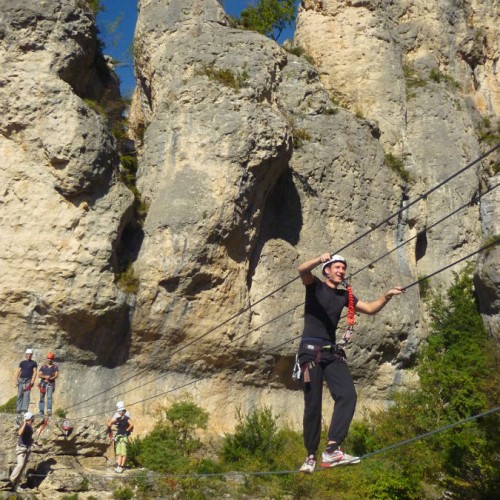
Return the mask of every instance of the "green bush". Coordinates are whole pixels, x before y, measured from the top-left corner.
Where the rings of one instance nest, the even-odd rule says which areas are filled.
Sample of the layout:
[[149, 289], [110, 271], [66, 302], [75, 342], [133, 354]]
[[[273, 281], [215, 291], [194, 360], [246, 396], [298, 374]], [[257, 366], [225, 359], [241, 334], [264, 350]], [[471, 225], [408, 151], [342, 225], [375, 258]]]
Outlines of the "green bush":
[[395, 172], [401, 177], [403, 181], [408, 182], [410, 181], [410, 175], [407, 169], [405, 168], [403, 160], [399, 157], [396, 156], [391, 153], [385, 153], [385, 164]]
[[[478, 129], [478, 138], [480, 142], [483, 142], [490, 146], [494, 146], [500, 142], [500, 120], [496, 120], [496, 126], [494, 125], [489, 117], [484, 117], [479, 124]], [[496, 172], [494, 167], [495, 173], [499, 172], [498, 171], [498, 163]]]
[[67, 411], [61, 408], [57, 408], [54, 413], [58, 418], [66, 418], [67, 414]]
[[249, 77], [248, 73], [244, 71], [240, 74], [239, 72], [235, 72], [228, 68], [224, 68], [220, 69], [213, 66], [207, 66], [204, 70], [204, 74], [208, 76], [210, 80], [215, 80], [223, 85], [231, 88], [238, 92], [246, 83]]
[[120, 487], [113, 491], [113, 498], [119, 500], [128, 500], [133, 498], [134, 494], [132, 490], [129, 486], [120, 486]]
[[182, 401], [173, 405], [164, 411], [164, 418], [167, 422], [167, 426], [172, 429], [176, 440], [182, 451], [189, 455], [201, 445], [200, 441], [194, 437], [194, 432], [198, 429], [207, 429], [209, 415], [206, 411], [189, 401]]
[[430, 79], [438, 83], [444, 82], [447, 83], [453, 87], [453, 88], [457, 89], [461, 88], [458, 82], [450, 76], [442, 72], [438, 69], [436, 68], [432, 68], [429, 74]]
[[295, 55], [299, 57], [305, 54], [305, 49], [302, 47], [298, 45], [294, 45], [292, 46], [284, 46], [283, 48], [289, 53]]
[[293, 142], [294, 148], [298, 149], [302, 147], [305, 141], [309, 141], [311, 140], [311, 136], [309, 132], [305, 129], [301, 128], [293, 128], [292, 131]]
[[403, 64], [403, 72], [405, 80], [406, 89], [407, 95], [409, 99], [415, 97], [416, 95], [415, 89], [426, 86], [428, 81], [419, 77], [416, 71], [412, 65], [408, 64]]
[[100, 0], [78, 0], [77, 5], [79, 8], [86, 9], [90, 10], [95, 16], [99, 13], [104, 11], [105, 10]]
[[195, 435], [196, 430], [206, 428], [208, 421], [208, 413], [190, 401], [181, 401], [161, 410], [160, 420], [149, 434], [142, 438], [135, 438], [130, 441], [128, 451], [129, 461], [132, 465], [146, 467], [154, 471], [174, 473], [187, 472], [191, 467], [196, 465], [196, 459], [192, 459], [192, 455], [202, 449], [202, 443]]
[[140, 282], [133, 268], [133, 264], [129, 263], [126, 269], [119, 273], [115, 274], [115, 282], [118, 287], [122, 290], [128, 293], [134, 294], [138, 292]]
[[225, 436], [221, 453], [223, 461], [229, 464], [236, 462], [254, 462], [254, 463], [271, 465], [275, 463], [277, 454], [283, 449], [284, 443], [283, 435], [278, 429], [275, 416], [272, 413], [271, 409], [265, 407], [262, 409], [255, 409], [244, 417], [238, 413], [239, 422], [236, 427], [234, 434]]
[[16, 413], [17, 397], [18, 396], [12, 396], [14, 397], [10, 398], [7, 402], [2, 405], [0, 405], [0, 412], [7, 413]]
[[425, 300], [429, 297], [431, 289], [430, 279], [426, 277], [423, 277], [419, 276], [418, 286], [419, 290], [419, 295], [421, 299]]

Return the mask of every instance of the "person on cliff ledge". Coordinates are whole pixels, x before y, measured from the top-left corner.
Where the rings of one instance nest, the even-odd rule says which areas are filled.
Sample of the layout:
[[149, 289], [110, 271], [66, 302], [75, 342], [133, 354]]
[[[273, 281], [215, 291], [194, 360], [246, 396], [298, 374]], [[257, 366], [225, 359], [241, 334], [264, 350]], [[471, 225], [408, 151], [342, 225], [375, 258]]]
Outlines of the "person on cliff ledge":
[[54, 363], [55, 356], [53, 352], [49, 352], [47, 355], [47, 362], [43, 365], [41, 367], [38, 375], [41, 380], [38, 386], [40, 390], [39, 411], [39, 415], [44, 416], [45, 402], [46, 400], [46, 412], [47, 416], [52, 416], [53, 395], [55, 388], [55, 381], [59, 376], [59, 368]]
[[[328, 433], [328, 440], [321, 458], [321, 467], [332, 467], [337, 465], [359, 463], [360, 459], [344, 453], [341, 446], [347, 434], [354, 414], [357, 396], [344, 351], [336, 342], [336, 329], [343, 308], [347, 307], [354, 318], [354, 311], [370, 315], [378, 313], [395, 296], [405, 292], [404, 288], [398, 286], [390, 289], [374, 302], [365, 302], [357, 299], [351, 292], [337, 287], [345, 282], [347, 263], [346, 259], [340, 255], [325, 253], [299, 265], [298, 270], [306, 293], [304, 316], [304, 327], [298, 353], [298, 361], [304, 381], [304, 400], [303, 435], [307, 456], [299, 471], [310, 473], [316, 468], [317, 452], [320, 443], [323, 383], [325, 379], [334, 402], [334, 409]], [[323, 281], [312, 274], [312, 270], [322, 263]]]
[[16, 413], [23, 414], [29, 410], [31, 390], [35, 383], [37, 376], [37, 363], [32, 359], [33, 353], [33, 349], [26, 349], [25, 354], [26, 360], [21, 361], [16, 372], [16, 385], [18, 392], [16, 403]]
[[34, 417], [31, 412], [25, 412], [23, 422], [17, 433], [18, 437], [16, 448], [16, 455], [17, 463], [10, 475], [10, 486], [12, 491], [22, 492], [23, 490], [18, 484], [29, 459], [33, 442], [33, 427]]
[[134, 426], [131, 418], [127, 415], [127, 411], [123, 402], [118, 402], [122, 404], [117, 406], [117, 411], [107, 423], [109, 429], [115, 426], [116, 430], [114, 438], [114, 442], [116, 459], [117, 466], [116, 464], [115, 472], [122, 473], [125, 467], [127, 456], [127, 451], [128, 437], [132, 432]]

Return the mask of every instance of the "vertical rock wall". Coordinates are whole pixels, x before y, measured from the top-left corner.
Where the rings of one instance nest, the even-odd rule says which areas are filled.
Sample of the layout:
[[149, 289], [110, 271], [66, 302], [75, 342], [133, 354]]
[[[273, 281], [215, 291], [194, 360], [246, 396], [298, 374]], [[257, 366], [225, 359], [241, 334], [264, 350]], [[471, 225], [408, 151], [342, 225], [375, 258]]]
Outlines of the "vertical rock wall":
[[10, 363], [2, 363], [2, 376], [10, 382], [0, 389], [2, 399], [11, 398], [15, 370], [27, 347], [35, 348], [35, 358], [40, 362], [49, 350], [56, 351], [58, 359], [68, 363], [115, 366], [127, 359], [127, 346], [121, 341], [130, 331], [127, 327], [127, 303], [114, 284], [114, 244], [132, 200], [131, 192], [115, 180], [118, 162], [113, 139], [106, 121], [93, 104], [106, 92], [117, 92], [116, 81], [98, 51], [94, 16], [71, 1], [22, 2], [11, 0], [2, 0], [0, 19], [0, 58], [2, 70], [0, 78], [0, 155], [2, 166], [0, 174], [0, 324], [2, 357]]
[[[434, 228], [429, 227], [449, 212], [467, 203], [483, 186], [496, 184], [491, 157], [356, 243], [349, 243], [486, 150], [478, 135], [485, 117], [496, 120], [498, 91], [495, 69], [498, 50], [496, 15], [491, 2], [348, 2], [303, 0], [294, 44], [304, 47], [315, 64], [291, 54], [261, 35], [232, 27], [217, 0], [140, 0], [134, 50], [138, 86], [130, 112], [131, 130], [138, 152], [137, 188], [147, 211], [138, 240], [125, 227], [132, 217], [133, 195], [118, 180], [119, 161], [108, 121], [94, 109], [105, 93], [117, 91], [97, 49], [93, 16], [75, 0], [43, 1], [33, 5], [4, 0], [1, 17], [0, 154], [3, 161], [0, 233], [0, 329], [5, 355], [15, 360], [29, 344], [41, 359], [46, 348], [55, 349], [65, 364], [58, 399], [65, 404], [81, 403], [70, 411], [75, 416], [101, 415], [124, 398], [145, 429], [155, 408], [186, 395], [211, 411], [211, 429], [227, 432], [234, 423], [236, 411], [266, 403], [291, 424], [301, 420], [301, 387], [291, 382], [290, 372], [302, 324], [303, 289], [295, 269], [303, 259], [344, 248], [357, 297], [372, 301], [391, 285], [406, 285], [477, 249], [484, 240], [498, 233], [496, 191]], [[374, 317], [360, 317], [348, 353], [363, 405], [383, 403], [392, 389], [411, 378], [411, 365], [426, 330], [426, 311], [416, 285]], [[498, 328], [498, 249], [481, 258], [477, 283], [483, 311], [492, 329]], [[136, 293], [123, 293], [114, 284], [119, 252], [129, 256], [139, 284]], [[371, 262], [413, 236], [413, 241], [372, 266]], [[432, 287], [448, 285], [452, 271], [433, 278]], [[10, 378], [16, 362], [3, 373]], [[104, 395], [81, 402], [104, 390]]]

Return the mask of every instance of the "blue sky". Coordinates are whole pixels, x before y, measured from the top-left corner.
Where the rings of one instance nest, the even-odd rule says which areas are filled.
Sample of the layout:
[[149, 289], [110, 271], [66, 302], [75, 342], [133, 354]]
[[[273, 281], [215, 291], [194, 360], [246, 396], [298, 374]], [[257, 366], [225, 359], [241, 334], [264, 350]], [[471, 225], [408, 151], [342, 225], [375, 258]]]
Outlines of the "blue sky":
[[[130, 96], [135, 86], [132, 58], [132, 50], [133, 36], [137, 15], [137, 0], [100, 0], [105, 9], [104, 12], [99, 13], [97, 21], [101, 33], [100, 37], [105, 43], [104, 53], [112, 56], [119, 63], [116, 69], [121, 82], [121, 91], [123, 96]], [[237, 17], [243, 9], [250, 4], [254, 4], [258, 0], [221, 0], [225, 10], [229, 15]], [[281, 34], [280, 42], [293, 36], [293, 29], [288, 29]]]

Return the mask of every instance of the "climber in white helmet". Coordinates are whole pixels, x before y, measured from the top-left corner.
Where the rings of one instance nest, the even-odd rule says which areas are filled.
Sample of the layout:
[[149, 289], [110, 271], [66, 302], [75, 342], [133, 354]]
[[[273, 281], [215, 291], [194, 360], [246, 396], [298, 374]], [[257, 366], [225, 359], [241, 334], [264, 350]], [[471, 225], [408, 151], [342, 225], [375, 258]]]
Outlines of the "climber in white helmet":
[[[355, 312], [373, 315], [380, 311], [392, 297], [404, 293], [404, 289], [400, 287], [391, 288], [373, 302], [365, 302], [357, 299], [348, 285], [346, 290], [338, 287], [345, 283], [347, 262], [343, 256], [324, 253], [299, 265], [298, 269], [306, 294], [304, 314], [304, 327], [298, 353], [298, 362], [304, 381], [304, 399], [305, 403], [303, 425], [304, 444], [307, 450], [307, 457], [300, 468], [302, 472], [310, 473], [315, 469], [320, 438], [321, 428], [323, 383], [325, 380], [335, 402], [333, 415], [328, 433], [328, 440], [321, 458], [321, 467], [331, 467], [336, 465], [359, 463], [359, 458], [350, 456], [343, 452], [341, 445], [347, 434], [355, 409], [357, 396], [344, 351], [339, 345], [336, 338], [336, 330], [343, 309], [347, 307], [353, 322]], [[322, 264], [323, 281], [312, 274], [312, 270]]]

